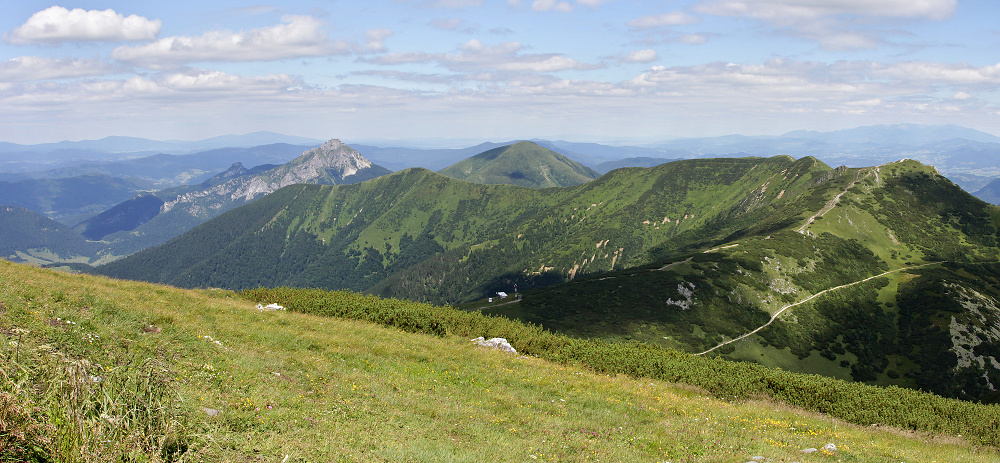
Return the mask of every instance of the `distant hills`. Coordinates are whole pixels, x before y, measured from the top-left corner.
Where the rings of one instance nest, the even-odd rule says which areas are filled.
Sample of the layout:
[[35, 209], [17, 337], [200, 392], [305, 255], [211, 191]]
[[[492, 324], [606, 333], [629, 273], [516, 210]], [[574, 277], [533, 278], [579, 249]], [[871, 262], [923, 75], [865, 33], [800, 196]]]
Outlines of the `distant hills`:
[[62, 262], [72, 262], [87, 263], [100, 248], [99, 244], [86, 241], [83, 237], [66, 226], [43, 215], [25, 208], [12, 206], [0, 206], [0, 259], [37, 263]]
[[71, 223], [102, 211], [137, 194], [142, 188], [131, 180], [100, 174], [87, 174], [64, 178], [42, 179], [28, 179], [11, 182], [0, 182], [0, 205], [17, 206], [33, 210], [55, 220], [63, 220]]
[[[524, 299], [510, 304], [474, 302], [475, 308], [583, 336], [639, 340], [695, 352], [713, 349], [712, 355], [855, 380], [928, 389], [947, 396], [973, 399], [989, 395], [1000, 376], [1000, 336], [990, 327], [1000, 322], [999, 210], [969, 195], [929, 167], [912, 160], [862, 168], [831, 168], [815, 159], [771, 158], [721, 158], [677, 161], [652, 168], [624, 168], [577, 186], [537, 190], [504, 185], [476, 185], [419, 169], [409, 169], [359, 184], [326, 186], [293, 185], [216, 218], [169, 242], [97, 268], [103, 274], [190, 287], [241, 288], [284, 285], [349, 289], [418, 300], [462, 303], [517, 289]], [[767, 324], [767, 328], [738, 342], [724, 344]]]
[[806, 131], [794, 131], [783, 134], [780, 138], [793, 139], [805, 139], [821, 141], [830, 143], [877, 144], [890, 144], [917, 145], [959, 139], [984, 143], [1000, 143], [1000, 137], [977, 130], [955, 125], [893, 124], [895, 125], [883, 125], [865, 126], [828, 132]]
[[0, 153], [16, 157], [24, 153], [94, 152], [109, 153], [134, 153], [138, 152], [187, 153], [221, 148], [244, 147], [251, 147], [277, 143], [299, 145], [311, 145], [321, 143], [320, 139], [284, 135], [271, 132], [262, 131], [239, 135], [224, 135], [196, 141], [167, 140], [161, 141], [135, 137], [111, 136], [97, 140], [67, 141], [29, 145], [0, 142]]
[[597, 172], [556, 152], [532, 142], [524, 141], [486, 151], [452, 165], [440, 171], [442, 175], [474, 183], [489, 184], [510, 184], [533, 188], [544, 188], [562, 186], [573, 186], [593, 180], [599, 176]]
[[73, 163], [67, 167], [49, 168], [39, 171], [0, 174], [0, 181], [18, 181], [28, 179], [57, 179], [75, 177], [82, 175], [93, 174], [125, 179], [147, 189], [162, 189], [189, 184], [199, 183], [224, 170], [232, 164], [238, 162], [251, 166], [267, 164], [284, 164], [315, 145], [270, 144], [246, 148], [223, 148], [187, 154], [157, 154], [121, 160], [96, 162], [88, 161]]
[[997, 205], [1000, 204], [1000, 178], [991, 181], [982, 188], [973, 193], [975, 196], [991, 204]]
[[[896, 124], [868, 126], [827, 132], [795, 131], [778, 136], [755, 136], [733, 135], [672, 140], [631, 146], [535, 139], [482, 143], [478, 145], [451, 149], [433, 149], [363, 143], [351, 145], [373, 162], [392, 170], [421, 167], [437, 171], [482, 152], [521, 141], [531, 141], [602, 173], [611, 169], [600, 165], [632, 158], [683, 159], [706, 157], [723, 157], [788, 155], [797, 158], [813, 156], [830, 165], [862, 167], [909, 158], [934, 166], [969, 192], [980, 190], [993, 178], [1000, 176], [1000, 137], [973, 129], [951, 125]], [[86, 172], [154, 181], [154, 189], [200, 182], [234, 162], [242, 162], [247, 166], [284, 163], [308, 147], [321, 141], [264, 132], [244, 135], [217, 137], [196, 142], [159, 141], [125, 137], [111, 137], [101, 140], [30, 145], [0, 144], [0, 181], [70, 177]], [[170, 174], [157, 171], [181, 160], [163, 157], [209, 150], [246, 150], [256, 145], [295, 145], [285, 158], [252, 158], [244, 154], [215, 153], [218, 161], [214, 166], [182, 169]], [[141, 164], [117, 164], [142, 159]], [[73, 171], [64, 168], [78, 168], [85, 165], [86, 169]], [[627, 166], [647, 166], [648, 162]], [[111, 164], [103, 169], [97, 165]]]

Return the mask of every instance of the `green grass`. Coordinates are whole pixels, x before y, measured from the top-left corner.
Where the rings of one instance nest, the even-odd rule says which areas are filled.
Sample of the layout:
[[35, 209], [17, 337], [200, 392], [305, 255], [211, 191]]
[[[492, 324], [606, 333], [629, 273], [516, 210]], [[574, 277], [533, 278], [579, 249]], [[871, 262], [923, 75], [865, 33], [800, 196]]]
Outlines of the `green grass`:
[[[168, 459], [159, 449], [185, 449], [178, 461], [356, 461], [653, 461], [698, 462], [732, 461], [762, 455], [776, 461], [845, 461], [860, 462], [933, 461], [946, 462], [1000, 461], [995, 449], [974, 445], [956, 436], [921, 434], [850, 424], [767, 400], [725, 401], [692, 387], [645, 378], [600, 374], [585, 368], [474, 347], [464, 336], [413, 334], [364, 322], [290, 312], [258, 312], [252, 303], [220, 290], [187, 291], [161, 286], [54, 272], [0, 262], [0, 339], [4, 364], [37, 370], [26, 382], [13, 381], [8, 367], [0, 385], [0, 398], [17, 398], [15, 414], [0, 415], [7, 429], [26, 431], [26, 445], [37, 447], [35, 461], [162, 461]], [[100, 372], [111, 404], [160, 404], [157, 425], [123, 434], [103, 425], [94, 399], [78, 413], [80, 427], [52, 419], [70, 410], [69, 393], [37, 395], [31, 393], [66, 381], [59, 364], [90, 364], [88, 372]], [[9, 433], [0, 435], [0, 460], [20, 457], [10, 449], [19, 442]], [[838, 455], [802, 454], [801, 449], [818, 448], [827, 443], [838, 445]], [[124, 420], [132, 407], [103, 410], [105, 415]], [[222, 410], [218, 416], [208, 416], [203, 409]], [[155, 372], [156, 383], [141, 382]]]

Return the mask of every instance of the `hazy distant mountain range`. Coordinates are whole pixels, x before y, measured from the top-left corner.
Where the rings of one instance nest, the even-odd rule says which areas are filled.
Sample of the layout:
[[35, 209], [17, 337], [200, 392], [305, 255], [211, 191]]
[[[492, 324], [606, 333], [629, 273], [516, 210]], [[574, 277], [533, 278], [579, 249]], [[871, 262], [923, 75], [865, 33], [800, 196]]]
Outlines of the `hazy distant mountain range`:
[[42, 154], [47, 153], [124, 153], [150, 152], [167, 153], [187, 153], [221, 148], [240, 147], [250, 147], [278, 143], [302, 145], [315, 145], [323, 140], [284, 135], [270, 132], [255, 132], [242, 135], [225, 135], [197, 141], [186, 141], [174, 140], [160, 141], [134, 137], [112, 136], [97, 140], [67, 141], [30, 145], [25, 145], [6, 142], [0, 142], [0, 153], [15, 159], [28, 153]]
[[[532, 139], [489, 142], [460, 149], [431, 149], [347, 142], [370, 160], [391, 170], [420, 166], [436, 171], [485, 151], [520, 141], [531, 141], [591, 168], [629, 158], [678, 159], [727, 156], [764, 156], [787, 155], [797, 158], [813, 156], [830, 165], [866, 166], [908, 158], [932, 165], [968, 191], [976, 191], [1000, 174], [1000, 137], [973, 129], [951, 125], [933, 125], [900, 124], [868, 126], [827, 132], [795, 131], [778, 136], [750, 136], [736, 135], [672, 140], [655, 143], [627, 146]], [[265, 163], [280, 164], [289, 160], [307, 147], [318, 145], [323, 141], [264, 132], [250, 134], [222, 136], [199, 141], [159, 141], [128, 137], [110, 137], [100, 140], [23, 145], [0, 142], [0, 180], [16, 180], [10, 173], [17, 173], [34, 178], [57, 178], [89, 173], [101, 173], [117, 176], [141, 176], [141, 169], [156, 170], [158, 165], [188, 160], [179, 158], [147, 159], [131, 166], [130, 170], [111, 161], [135, 160], [155, 154], [187, 154], [225, 148], [247, 148], [278, 144], [296, 146], [283, 152], [286, 158], [280, 160], [272, 148], [264, 157], [253, 159], [235, 150], [227, 154], [217, 152], [201, 158], [219, 157], [220, 162], [212, 167], [200, 167], [185, 180], [174, 173], [172, 185], [158, 184], [160, 188], [203, 180], [236, 161], [250, 167]], [[84, 163], [105, 165], [105, 171], [91, 165], [73, 174], [66, 170], [52, 170], [61, 167], [79, 168]], [[648, 159], [637, 165], [648, 166]]]

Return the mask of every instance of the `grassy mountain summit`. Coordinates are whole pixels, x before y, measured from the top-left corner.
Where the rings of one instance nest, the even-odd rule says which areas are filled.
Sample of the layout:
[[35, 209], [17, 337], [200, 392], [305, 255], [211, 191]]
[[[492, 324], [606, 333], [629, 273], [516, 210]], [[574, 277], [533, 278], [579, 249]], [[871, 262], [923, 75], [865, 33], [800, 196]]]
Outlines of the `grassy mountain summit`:
[[510, 184], [534, 188], [541, 188], [576, 185], [590, 181], [600, 176], [595, 171], [556, 152], [529, 141], [523, 141], [513, 144], [488, 150], [439, 171], [442, 175], [475, 183], [488, 184]]

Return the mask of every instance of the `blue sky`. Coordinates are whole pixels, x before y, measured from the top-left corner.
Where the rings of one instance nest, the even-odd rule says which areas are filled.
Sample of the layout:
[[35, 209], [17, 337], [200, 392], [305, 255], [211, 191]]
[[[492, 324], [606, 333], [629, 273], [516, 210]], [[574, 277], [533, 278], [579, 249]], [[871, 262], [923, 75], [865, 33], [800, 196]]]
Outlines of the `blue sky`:
[[731, 134], [770, 135], [798, 129], [829, 130], [875, 124], [911, 123], [964, 125], [1000, 135], [1000, 3], [994, 1], [936, 0], [457, 0], [285, 1], [273, 4], [233, 1], [84, 1], [60, 4], [2, 0], [4, 14], [0, 16], [0, 141], [30, 143], [101, 138], [110, 135], [187, 140], [264, 130], [323, 139], [496, 141], [532, 137], [581, 141], [636, 143], [683, 137]]

